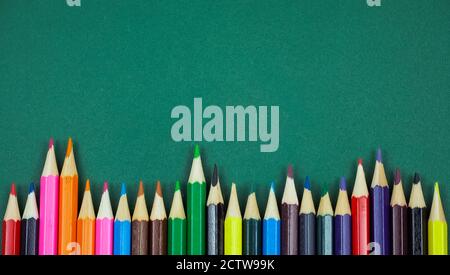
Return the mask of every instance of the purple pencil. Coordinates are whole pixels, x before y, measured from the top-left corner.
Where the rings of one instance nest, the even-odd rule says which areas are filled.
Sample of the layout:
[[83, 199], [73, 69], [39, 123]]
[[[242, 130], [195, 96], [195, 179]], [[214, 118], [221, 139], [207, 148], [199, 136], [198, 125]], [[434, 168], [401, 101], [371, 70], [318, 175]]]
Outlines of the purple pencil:
[[334, 255], [351, 255], [352, 250], [351, 237], [351, 212], [346, 187], [346, 181], [344, 177], [342, 177], [339, 186], [339, 193], [335, 211], [334, 234]]
[[372, 215], [371, 216], [371, 240], [374, 244], [374, 254], [385, 255], [390, 255], [391, 253], [390, 219], [390, 201], [389, 188], [382, 160], [381, 148], [378, 148], [376, 162], [371, 187], [371, 196], [370, 194]]

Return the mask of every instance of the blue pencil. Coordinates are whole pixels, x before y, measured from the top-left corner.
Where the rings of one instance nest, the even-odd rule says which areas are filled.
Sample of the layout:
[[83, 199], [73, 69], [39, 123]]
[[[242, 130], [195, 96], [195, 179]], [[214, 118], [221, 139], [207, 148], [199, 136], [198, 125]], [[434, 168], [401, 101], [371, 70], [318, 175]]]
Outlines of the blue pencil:
[[304, 189], [300, 208], [299, 217], [299, 255], [314, 255], [316, 252], [316, 234], [315, 236], [316, 226], [315, 222], [316, 220], [316, 214], [313, 200], [311, 190], [311, 185], [309, 177], [307, 175], [304, 185]]
[[339, 186], [339, 192], [338, 199], [336, 204], [334, 226], [335, 227], [334, 234], [334, 255], [351, 255], [351, 217], [351, 213], [346, 186], [346, 181], [344, 177], [342, 177]]
[[274, 188], [274, 182], [272, 182], [270, 190], [267, 204], [264, 218], [263, 223], [263, 236], [262, 255], [280, 255], [280, 225], [281, 225], [279, 212], [276, 199]]
[[123, 182], [121, 188], [121, 193], [114, 223], [114, 255], [130, 255], [131, 245], [131, 217], [128, 205], [126, 192], [126, 188]]

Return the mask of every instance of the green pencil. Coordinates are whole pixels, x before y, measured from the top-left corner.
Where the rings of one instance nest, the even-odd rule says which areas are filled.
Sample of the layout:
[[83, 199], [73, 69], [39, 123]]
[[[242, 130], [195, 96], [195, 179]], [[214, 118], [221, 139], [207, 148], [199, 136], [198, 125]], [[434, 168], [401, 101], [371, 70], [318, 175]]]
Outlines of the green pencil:
[[175, 191], [169, 216], [168, 227], [168, 255], [186, 255], [186, 218], [182, 198], [180, 187], [180, 182], [176, 181]]
[[261, 219], [257, 203], [256, 196], [255, 192], [252, 192], [248, 197], [247, 203], [244, 215], [243, 224], [243, 255], [260, 255], [261, 253]]
[[329, 194], [327, 189], [327, 185], [324, 185], [317, 214], [317, 249], [318, 255], [333, 255], [333, 215], [334, 215], [331, 203]]
[[205, 255], [205, 225], [206, 221], [205, 217], [206, 197], [206, 184], [201, 161], [199, 145], [195, 145], [194, 156], [187, 188], [187, 221], [188, 227], [187, 234], [188, 232], [187, 243], [187, 255]]

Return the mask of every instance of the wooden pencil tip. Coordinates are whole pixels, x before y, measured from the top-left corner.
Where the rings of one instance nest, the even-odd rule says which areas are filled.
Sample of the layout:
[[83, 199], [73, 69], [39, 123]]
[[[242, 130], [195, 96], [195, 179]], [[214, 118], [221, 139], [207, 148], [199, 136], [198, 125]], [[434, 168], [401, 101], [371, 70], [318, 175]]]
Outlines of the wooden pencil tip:
[[394, 184], [396, 185], [400, 183], [401, 179], [400, 169], [399, 171], [398, 167], [395, 172], [394, 179]]
[[49, 142], [49, 146], [47, 147], [50, 149], [54, 146], [54, 142], [53, 138], [50, 138]]
[[200, 145], [196, 144], [194, 150], [194, 158], [196, 158], [200, 156], [200, 151], [199, 146]]
[[138, 195], [139, 196], [145, 195], [144, 194], [144, 189], [142, 179], [139, 184]]
[[103, 192], [106, 192], [108, 189], [108, 183], [109, 182], [105, 181], [103, 187]]
[[66, 157], [70, 157], [69, 156], [73, 149], [73, 144], [71, 136], [68, 141], [68, 143], [66, 153]]
[[88, 191], [90, 191], [90, 181], [91, 180], [87, 179], [85, 188], [85, 192]]
[[16, 188], [15, 183], [12, 183], [11, 185], [10, 194], [14, 196], [16, 196]]
[[161, 198], [162, 196], [162, 191], [160, 181], [158, 180], [156, 184], [156, 192]]
[[293, 179], [293, 170], [292, 165], [289, 165], [288, 168], [288, 172], [287, 173], [289, 178]]

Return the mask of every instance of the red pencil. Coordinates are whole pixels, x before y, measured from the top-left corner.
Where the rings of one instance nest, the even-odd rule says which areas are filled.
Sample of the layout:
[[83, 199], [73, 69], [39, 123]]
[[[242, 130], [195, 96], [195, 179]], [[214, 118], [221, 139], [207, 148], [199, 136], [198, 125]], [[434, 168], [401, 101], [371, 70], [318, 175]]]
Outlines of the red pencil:
[[351, 199], [352, 225], [352, 251], [353, 255], [368, 255], [368, 248], [369, 240], [370, 236], [369, 231], [370, 226], [369, 221], [370, 216], [369, 211], [369, 195], [368, 191], [364, 172], [362, 164], [361, 158], [358, 162], [357, 172], [354, 187]]
[[14, 183], [12, 183], [8, 202], [4, 218], [2, 225], [2, 255], [20, 255], [20, 239], [21, 235], [20, 231], [21, 225], [21, 218], [18, 205], [16, 192], [16, 188]]

